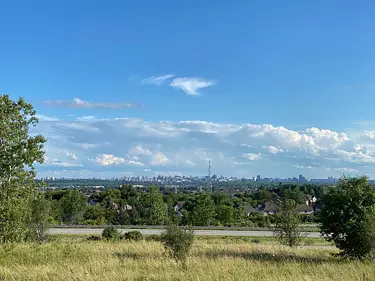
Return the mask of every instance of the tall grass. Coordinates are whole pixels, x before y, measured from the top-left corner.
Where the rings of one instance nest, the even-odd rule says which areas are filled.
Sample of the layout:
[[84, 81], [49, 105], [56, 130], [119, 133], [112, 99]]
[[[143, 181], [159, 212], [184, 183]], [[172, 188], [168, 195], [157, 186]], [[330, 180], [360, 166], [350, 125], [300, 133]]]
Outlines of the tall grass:
[[375, 280], [375, 264], [353, 261], [342, 261], [330, 254], [337, 251], [333, 248], [324, 246], [307, 246], [303, 248], [293, 249], [269, 243], [253, 243], [249, 241], [245, 241], [216, 238], [215, 243], [209, 243], [203, 239], [198, 239], [194, 245], [192, 254], [187, 263], [187, 270], [183, 270], [175, 262], [164, 255], [162, 245], [158, 242], [151, 241], [129, 242], [88, 242], [83, 239], [58, 237], [51, 242], [38, 246], [28, 244], [18, 245], [11, 251], [0, 250], [0, 280], [33, 280], [37, 281], [50, 280], [99, 280], [103, 281], [130, 280], [213, 280], [277, 280], [286, 281], [337, 280], [344, 281], [361, 280], [364, 272], [369, 280]]

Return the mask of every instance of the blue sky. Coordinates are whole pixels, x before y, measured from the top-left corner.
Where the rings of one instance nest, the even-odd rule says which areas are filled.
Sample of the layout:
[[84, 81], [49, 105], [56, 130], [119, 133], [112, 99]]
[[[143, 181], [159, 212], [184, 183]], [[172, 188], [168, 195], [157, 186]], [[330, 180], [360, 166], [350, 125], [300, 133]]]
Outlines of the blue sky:
[[33, 103], [41, 117], [41, 122], [35, 132], [47, 135], [46, 164], [37, 167], [40, 175], [77, 177], [170, 174], [205, 175], [208, 158], [212, 160], [213, 171], [219, 174], [251, 177], [257, 174], [268, 176], [293, 176], [301, 173], [309, 177], [338, 176], [343, 173], [375, 175], [373, 171], [375, 160], [375, 120], [373, 113], [375, 82], [375, 34], [375, 1], [236, 1], [230, 5], [228, 1], [25, 1], [3, 1], [0, 5], [0, 93], [8, 93], [14, 98], [22, 96]]

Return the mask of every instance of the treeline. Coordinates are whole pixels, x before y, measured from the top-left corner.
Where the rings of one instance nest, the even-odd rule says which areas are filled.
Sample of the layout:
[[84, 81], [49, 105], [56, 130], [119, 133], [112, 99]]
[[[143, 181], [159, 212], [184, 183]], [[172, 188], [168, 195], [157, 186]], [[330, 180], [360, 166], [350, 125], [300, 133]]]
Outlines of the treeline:
[[[164, 225], [169, 217], [174, 216], [180, 225], [209, 226], [247, 226], [268, 227], [273, 221], [273, 215], [266, 216], [263, 212], [257, 211], [258, 206], [263, 206], [268, 202], [279, 202], [286, 199], [290, 199], [300, 204], [305, 204], [307, 196], [318, 198], [323, 195], [325, 186], [307, 185], [302, 186], [285, 184], [273, 189], [264, 188], [250, 192], [244, 192], [231, 195], [223, 192], [206, 193], [187, 193], [161, 192], [158, 187], [152, 186], [145, 190], [141, 190], [130, 185], [123, 185], [118, 188], [110, 188], [103, 191], [92, 190], [85, 193], [78, 190], [55, 190], [46, 192], [45, 196], [51, 203], [50, 223], [52, 224], [119, 225]], [[313, 214], [303, 216], [303, 221], [316, 221], [316, 216]]]

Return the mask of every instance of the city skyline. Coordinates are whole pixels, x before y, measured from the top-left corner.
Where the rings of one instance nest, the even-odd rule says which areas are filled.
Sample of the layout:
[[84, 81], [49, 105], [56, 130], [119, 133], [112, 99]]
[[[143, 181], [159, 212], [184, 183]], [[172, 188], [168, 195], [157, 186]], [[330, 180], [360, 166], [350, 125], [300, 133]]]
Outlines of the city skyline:
[[258, 175], [278, 177], [302, 174], [309, 178], [338, 177], [342, 174], [375, 176], [375, 121], [373, 112], [375, 56], [374, 52], [375, 2], [367, 0], [360, 3], [353, 1], [274, 1], [271, 5], [263, 1], [240, 0], [234, 5], [224, 1], [205, 2], [193, 0], [186, 5], [169, 0], [162, 3], [149, 1], [147, 5], [138, 1], [95, 2], [66, 0], [61, 2], [51, 1], [6, 1], [1, 4], [0, 30], [4, 44], [0, 48], [0, 93], [7, 93], [14, 100], [21, 96], [34, 105], [41, 123], [30, 131], [47, 137], [45, 163], [36, 167], [39, 177], [113, 177], [143, 174], [149, 176], [161, 174], [204, 175], [207, 170], [208, 160], [212, 160], [212, 173], [248, 178]]

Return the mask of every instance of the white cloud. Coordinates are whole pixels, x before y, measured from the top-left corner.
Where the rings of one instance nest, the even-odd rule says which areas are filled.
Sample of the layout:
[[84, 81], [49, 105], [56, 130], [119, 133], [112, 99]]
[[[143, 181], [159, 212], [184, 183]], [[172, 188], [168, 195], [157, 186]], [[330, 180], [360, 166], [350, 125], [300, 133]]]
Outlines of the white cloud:
[[260, 153], [247, 153], [243, 155], [243, 156], [252, 161], [256, 160], [260, 160], [262, 158]]
[[200, 95], [199, 90], [213, 85], [215, 84], [213, 81], [207, 80], [201, 78], [189, 77], [185, 77], [181, 78], [175, 78], [170, 84], [171, 87], [178, 88], [182, 90], [188, 95], [195, 96]]
[[175, 76], [172, 74], [165, 74], [167, 75], [156, 76], [152, 76], [148, 78], [142, 80], [141, 83], [142, 84], [147, 84], [160, 85], [164, 83], [167, 80]]
[[[305, 167], [303, 174], [309, 177], [323, 177], [339, 175], [339, 168], [354, 169], [361, 173], [375, 176], [370, 164], [375, 163], [375, 142], [368, 138], [368, 132], [352, 134], [316, 128], [308, 128], [298, 131], [292, 130], [285, 127], [266, 124], [224, 124], [202, 121], [184, 121], [174, 122], [170, 121], [150, 122], [136, 118], [96, 119], [92, 120], [63, 122], [65, 121], [42, 122], [36, 127], [31, 129], [32, 134], [41, 133], [47, 137], [46, 149], [48, 156], [59, 160], [49, 162], [48, 166], [61, 167], [69, 165], [83, 165], [85, 170], [105, 169], [121, 176], [125, 172], [130, 171], [141, 175], [146, 167], [141, 165], [160, 166], [158, 170], [179, 171], [189, 175], [201, 175], [206, 173], [209, 158], [212, 162], [212, 172], [217, 174], [234, 175], [241, 169], [241, 176], [247, 165], [252, 165], [248, 172], [250, 176], [259, 174], [277, 177], [295, 176], [296, 168]], [[277, 155], [277, 161], [264, 151]], [[63, 153], [65, 151], [74, 154], [78, 159], [68, 155]], [[49, 168], [37, 166], [40, 172]], [[99, 168], [96, 162], [104, 164]]]
[[144, 107], [142, 106], [136, 105], [128, 103], [102, 103], [92, 102], [86, 101], [78, 98], [74, 98], [71, 100], [60, 100], [44, 101], [43, 103], [46, 105], [53, 106], [57, 106], [71, 108], [100, 108], [117, 109], [141, 107]]
[[359, 171], [357, 169], [349, 168], [342, 167], [340, 168], [327, 168], [328, 171], [333, 171], [347, 173], [354, 173]]
[[264, 148], [269, 151], [269, 152], [273, 154], [277, 154], [283, 152], [284, 152], [284, 150], [280, 148], [270, 145], [271, 146], [263, 146], [263, 148]]
[[94, 148], [100, 146], [99, 144], [82, 143], [76, 143], [75, 145], [81, 148], [86, 150]]
[[43, 115], [36, 114], [36, 116], [35, 117], [39, 119], [40, 122], [47, 121], [47, 122], [50, 121], [56, 121], [60, 120], [54, 117], [50, 117]]
[[74, 160], [78, 160], [78, 158], [75, 154], [68, 151], [65, 151], [65, 155], [73, 159]]
[[152, 155], [152, 153], [149, 149], [145, 148], [141, 145], [136, 145], [138, 146], [132, 147], [129, 151], [129, 153], [135, 155], [142, 155], [147, 156]]
[[308, 166], [298, 165], [293, 165], [293, 167], [300, 169], [313, 169], [313, 167], [309, 165]]
[[96, 157], [95, 162], [96, 160], [96, 163], [102, 166], [115, 165], [121, 164], [125, 162], [125, 159], [120, 157], [117, 157], [113, 155], [109, 154], [103, 154], [100, 156]]
[[111, 154], [103, 154], [99, 156], [98, 155], [95, 159], [95, 162], [101, 166], [106, 166], [115, 165], [124, 164], [132, 166], [136, 166], [141, 167], [145, 166], [144, 164], [138, 161], [131, 160], [125, 159], [121, 157], [117, 157]]
[[82, 165], [81, 164], [73, 163], [63, 162], [65, 161], [60, 161], [56, 158], [49, 158], [48, 156], [44, 156], [44, 163], [47, 165], [49, 165], [61, 167], [82, 167]]
[[171, 164], [171, 163], [170, 159], [166, 157], [163, 153], [159, 152], [153, 156], [151, 163], [151, 165], [156, 166], [163, 166]]

